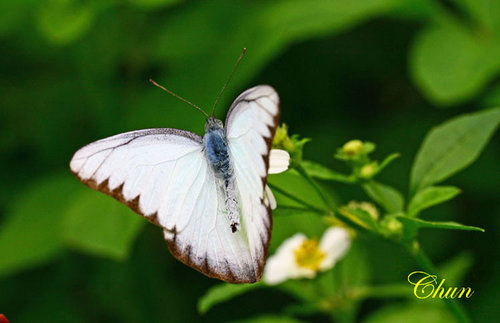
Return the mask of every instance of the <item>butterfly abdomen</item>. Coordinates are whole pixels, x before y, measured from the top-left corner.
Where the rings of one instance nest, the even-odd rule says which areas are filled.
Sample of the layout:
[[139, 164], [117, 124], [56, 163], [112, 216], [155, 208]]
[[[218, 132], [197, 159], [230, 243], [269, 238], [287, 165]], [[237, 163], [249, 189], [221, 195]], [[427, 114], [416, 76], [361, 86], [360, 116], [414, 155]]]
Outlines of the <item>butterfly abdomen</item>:
[[236, 196], [236, 189], [234, 183], [234, 179], [233, 178], [224, 181], [225, 193], [225, 203], [226, 209], [228, 213], [228, 217], [230, 222], [230, 226], [233, 233], [240, 230], [239, 215], [239, 211], [238, 204]]

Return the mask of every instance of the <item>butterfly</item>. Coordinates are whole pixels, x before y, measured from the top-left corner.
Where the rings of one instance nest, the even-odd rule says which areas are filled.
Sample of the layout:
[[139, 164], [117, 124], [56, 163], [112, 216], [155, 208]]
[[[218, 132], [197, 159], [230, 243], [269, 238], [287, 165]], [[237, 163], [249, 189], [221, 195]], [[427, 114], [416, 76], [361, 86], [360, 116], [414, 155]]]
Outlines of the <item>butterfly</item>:
[[71, 159], [70, 169], [84, 184], [113, 197], [161, 228], [169, 249], [175, 258], [208, 276], [232, 283], [252, 283], [260, 280], [270, 240], [272, 224], [271, 211], [276, 202], [266, 183], [272, 142], [280, 116], [280, 106], [278, 94], [270, 85], [259, 85], [245, 91], [237, 97], [230, 107], [224, 122], [206, 114], [205, 133], [203, 137], [191, 132], [169, 128], [146, 129], [123, 133], [93, 142], [78, 150]]

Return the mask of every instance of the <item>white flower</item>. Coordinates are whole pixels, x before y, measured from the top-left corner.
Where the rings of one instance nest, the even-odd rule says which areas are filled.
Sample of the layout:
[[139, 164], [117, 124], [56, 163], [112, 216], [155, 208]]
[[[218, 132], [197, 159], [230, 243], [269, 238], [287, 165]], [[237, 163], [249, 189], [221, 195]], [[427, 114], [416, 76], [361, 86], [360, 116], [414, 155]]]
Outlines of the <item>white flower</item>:
[[[271, 149], [269, 159], [269, 165], [268, 174], [275, 174], [283, 172], [287, 170], [289, 165], [290, 156], [288, 152], [280, 149]], [[270, 205], [271, 209], [276, 209], [277, 205], [275, 198], [270, 188], [266, 184], [265, 191], [266, 199]]]
[[278, 149], [271, 149], [269, 159], [269, 166], [268, 173], [271, 174], [275, 174], [283, 172], [288, 169], [290, 158], [290, 156], [288, 152], [284, 150]]
[[284, 241], [273, 256], [268, 258], [264, 271], [264, 280], [267, 284], [272, 285], [278, 284], [290, 278], [314, 278], [318, 272], [327, 270], [331, 268], [343, 257], [350, 247], [351, 239], [348, 233], [344, 228], [338, 227], [329, 227], [325, 232], [320, 242], [315, 239], [307, 239], [304, 234], [298, 233]]

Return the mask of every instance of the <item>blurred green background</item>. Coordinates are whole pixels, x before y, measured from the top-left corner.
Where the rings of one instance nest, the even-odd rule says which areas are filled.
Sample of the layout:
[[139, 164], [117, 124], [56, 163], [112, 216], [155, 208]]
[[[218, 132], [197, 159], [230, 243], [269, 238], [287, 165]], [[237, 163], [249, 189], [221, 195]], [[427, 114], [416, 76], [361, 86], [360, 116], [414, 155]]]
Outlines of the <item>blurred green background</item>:
[[[275, 289], [257, 290], [220, 305], [201, 316], [195, 308], [198, 300], [210, 286], [218, 283], [175, 261], [167, 250], [160, 230], [108, 197], [88, 189], [74, 178], [67, 166], [72, 155], [80, 146], [103, 137], [139, 128], [166, 127], [186, 129], [202, 134], [204, 123], [203, 115], [148, 83], [148, 77], [209, 110], [243, 47], [248, 49], [216, 112], [221, 119], [233, 98], [244, 89], [262, 83], [274, 85], [281, 97], [282, 121], [288, 124], [291, 132], [313, 139], [305, 148], [305, 157], [343, 171], [344, 166], [332, 158], [333, 151], [347, 141], [355, 138], [376, 142], [378, 158], [396, 151], [403, 155], [380, 176], [382, 181], [406, 192], [411, 163], [427, 131], [456, 115], [500, 105], [500, 0], [357, 0], [308, 1], [50, 0], [0, 0], [0, 156], [2, 168], [0, 186], [0, 310], [13, 322], [176, 322], [245, 320], [260, 313], [280, 313], [294, 298]], [[426, 211], [425, 219], [452, 220], [485, 228], [485, 233], [458, 231], [422, 231], [422, 244], [437, 264], [458, 258], [467, 270], [462, 282], [476, 291], [472, 299], [460, 300], [476, 322], [494, 322], [498, 317], [498, 230], [499, 146], [494, 144], [496, 136], [473, 165], [445, 182], [460, 187], [463, 192], [457, 199]], [[402, 250], [388, 243], [359, 239], [374, 283], [405, 282], [409, 272], [419, 269]], [[381, 310], [389, 311], [400, 303], [399, 299], [368, 300], [362, 303], [356, 320], [375, 321]], [[330, 188], [344, 201], [367, 199], [359, 187], [335, 183]], [[299, 315], [300, 320], [317, 322], [328, 321], [327, 315]], [[274, 233], [283, 237], [286, 221], [276, 218]]]

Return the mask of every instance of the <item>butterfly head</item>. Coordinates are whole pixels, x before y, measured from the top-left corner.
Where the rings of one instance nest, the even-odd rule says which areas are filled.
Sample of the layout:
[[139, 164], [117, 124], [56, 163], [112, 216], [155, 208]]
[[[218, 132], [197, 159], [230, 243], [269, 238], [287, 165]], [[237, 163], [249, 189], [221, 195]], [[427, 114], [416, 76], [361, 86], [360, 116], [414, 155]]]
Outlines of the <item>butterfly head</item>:
[[205, 125], [205, 132], [210, 132], [219, 129], [223, 129], [223, 123], [221, 120], [217, 119], [214, 117], [209, 117]]

